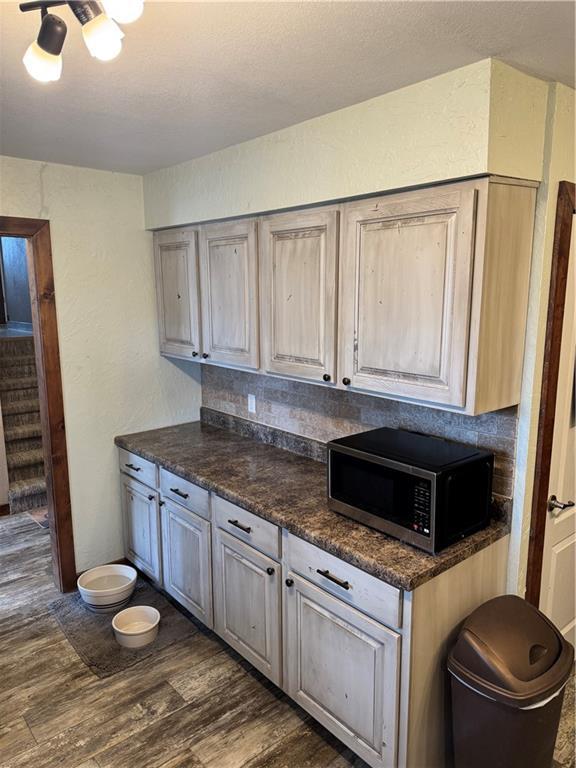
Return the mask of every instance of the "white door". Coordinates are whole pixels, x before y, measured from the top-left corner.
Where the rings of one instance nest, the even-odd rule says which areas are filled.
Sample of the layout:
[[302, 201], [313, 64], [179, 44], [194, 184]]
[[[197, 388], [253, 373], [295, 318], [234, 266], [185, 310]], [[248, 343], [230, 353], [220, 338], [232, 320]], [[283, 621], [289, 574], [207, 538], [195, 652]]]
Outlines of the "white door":
[[400, 636], [309, 582], [290, 572], [285, 583], [284, 661], [286, 690], [293, 699], [372, 766], [396, 766], [397, 725], [399, 690], [399, 660]]
[[339, 211], [328, 208], [264, 217], [261, 225], [260, 248], [262, 330], [265, 370], [269, 372], [329, 383], [335, 382], [336, 307], [338, 233]]
[[358, 389], [460, 406], [465, 404], [476, 194], [472, 185], [465, 184], [350, 203], [343, 206], [343, 234], [340, 258], [340, 340], [339, 373], [340, 383]]
[[278, 563], [222, 530], [217, 528], [215, 539], [214, 562], [214, 591], [215, 631], [277, 685], [281, 684], [280, 641], [281, 636], [280, 601], [281, 568]]
[[561, 630], [565, 637], [574, 645], [576, 638], [576, 567], [576, 506], [561, 508], [564, 504], [576, 501], [576, 304], [575, 296], [576, 292], [576, 221], [573, 221], [571, 247], [563, 328], [549, 489], [549, 496], [557, 498], [556, 505], [549, 510], [546, 526], [543, 560], [540, 607]]
[[200, 233], [200, 257], [203, 343], [203, 358], [208, 361], [250, 368], [259, 368], [258, 313], [257, 236], [256, 221], [250, 220], [202, 226]]
[[212, 605], [211, 552], [210, 525], [208, 521], [170, 501], [162, 500], [162, 541], [164, 589], [207, 626], [213, 628]]
[[159, 331], [161, 352], [165, 355], [186, 358], [197, 358], [200, 351], [200, 318], [197, 243], [197, 230], [183, 229], [155, 233], [155, 260]]
[[127, 476], [121, 475], [122, 495], [122, 504], [124, 523], [124, 538], [126, 558], [157, 582], [161, 583], [161, 554], [158, 493]]

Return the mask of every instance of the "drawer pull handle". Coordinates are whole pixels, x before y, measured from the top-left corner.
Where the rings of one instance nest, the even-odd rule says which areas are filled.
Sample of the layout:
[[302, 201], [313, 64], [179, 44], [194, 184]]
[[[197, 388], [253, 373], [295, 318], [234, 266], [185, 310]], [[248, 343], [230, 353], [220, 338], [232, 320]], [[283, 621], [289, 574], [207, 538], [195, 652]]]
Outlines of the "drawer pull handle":
[[131, 463], [126, 463], [125, 466], [130, 469], [136, 472], [142, 471], [141, 470], [141, 468], [136, 466]]
[[345, 581], [338, 578], [330, 573], [329, 570], [325, 570], [317, 569], [317, 573], [321, 575], [339, 586], [340, 587], [346, 590], [350, 590], [350, 585], [348, 581]]
[[248, 534], [251, 533], [251, 527], [245, 526], [241, 524], [238, 520], [228, 520], [228, 523], [238, 528], [244, 532]]
[[170, 491], [180, 497], [180, 498], [187, 499], [189, 498], [189, 494], [183, 492], [176, 488], [170, 488]]
[[271, 576], [274, 575], [275, 571], [276, 570], [272, 567], [268, 567], [266, 570], [267, 574]]

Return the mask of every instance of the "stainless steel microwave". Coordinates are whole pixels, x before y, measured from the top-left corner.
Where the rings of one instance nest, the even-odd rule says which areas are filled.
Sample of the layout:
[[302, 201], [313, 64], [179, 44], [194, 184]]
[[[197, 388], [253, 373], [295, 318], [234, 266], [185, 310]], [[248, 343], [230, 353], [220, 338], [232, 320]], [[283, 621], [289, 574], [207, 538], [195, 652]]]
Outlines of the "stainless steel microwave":
[[431, 553], [436, 553], [453, 543], [487, 526], [490, 520], [491, 496], [494, 457], [492, 453], [467, 445], [399, 429], [381, 428], [328, 442], [328, 506], [335, 511]]

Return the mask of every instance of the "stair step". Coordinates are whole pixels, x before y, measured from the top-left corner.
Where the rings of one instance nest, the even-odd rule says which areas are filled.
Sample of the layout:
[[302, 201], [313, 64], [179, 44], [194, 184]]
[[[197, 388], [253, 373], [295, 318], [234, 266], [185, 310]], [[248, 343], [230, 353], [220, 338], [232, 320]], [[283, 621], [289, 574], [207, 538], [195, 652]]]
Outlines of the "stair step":
[[34, 363], [15, 366], [5, 366], [0, 360], [0, 380], [6, 380], [28, 378], [36, 377], [36, 368]]
[[18, 480], [10, 483], [8, 495], [10, 503], [22, 498], [32, 496], [37, 494], [46, 493], [46, 482], [45, 477], [38, 477], [21, 480]]
[[41, 423], [38, 421], [34, 423], [16, 426], [7, 428], [4, 433], [6, 443], [18, 440], [24, 440], [30, 438], [42, 437]]
[[13, 514], [44, 506], [47, 504], [46, 482], [44, 477], [40, 477], [12, 481], [9, 486], [8, 499], [10, 507], [10, 513]]
[[0, 379], [0, 392], [5, 392], [13, 390], [20, 390], [37, 388], [37, 380], [36, 376], [30, 376], [28, 377], [20, 377], [16, 378]]
[[35, 448], [28, 451], [22, 451], [7, 455], [7, 463], [9, 469], [39, 464], [43, 466], [44, 457], [43, 450]]
[[32, 336], [19, 336], [21, 337], [3, 338], [0, 339], [0, 359], [34, 354], [34, 344]]
[[19, 389], [4, 391], [0, 391], [0, 400], [2, 404], [2, 410], [9, 403], [17, 401], [38, 399], [39, 395], [38, 388], [36, 385], [32, 388], [28, 389]]
[[35, 365], [35, 354], [25, 354], [27, 355], [0, 356], [0, 368], [11, 368], [29, 365]]
[[33, 399], [17, 400], [9, 402], [2, 405], [2, 412], [4, 416], [28, 413], [39, 413], [40, 404], [38, 398], [31, 398]]

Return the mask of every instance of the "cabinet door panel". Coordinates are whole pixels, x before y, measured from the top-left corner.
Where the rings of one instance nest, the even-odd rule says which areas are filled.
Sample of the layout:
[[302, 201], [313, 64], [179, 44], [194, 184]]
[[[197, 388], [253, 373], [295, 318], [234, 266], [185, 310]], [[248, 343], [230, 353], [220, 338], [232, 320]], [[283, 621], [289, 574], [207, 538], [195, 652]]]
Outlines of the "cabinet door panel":
[[166, 500], [162, 510], [162, 528], [164, 587], [171, 595], [207, 626], [212, 627], [212, 597], [210, 523], [202, 518]]
[[285, 588], [285, 672], [288, 694], [371, 765], [394, 766], [396, 761], [397, 719], [399, 691], [398, 668], [400, 636], [294, 574], [288, 573], [293, 585]]
[[198, 355], [200, 344], [197, 243], [195, 230], [177, 230], [158, 233], [155, 236], [155, 254], [158, 314], [161, 352], [168, 355], [190, 358]]
[[251, 221], [206, 226], [201, 229], [201, 273], [203, 328], [203, 347], [209, 361], [225, 363], [257, 369], [259, 363], [258, 352], [257, 275], [256, 223]]
[[342, 262], [341, 293], [341, 375], [350, 379], [352, 387], [460, 406], [465, 404], [466, 375], [472, 281], [475, 191], [470, 186], [424, 193], [419, 192], [345, 205], [345, 244]]
[[123, 475], [121, 479], [122, 491], [122, 503], [124, 522], [124, 538], [126, 557], [138, 567], [156, 581], [161, 582], [161, 563], [158, 494], [140, 483]]
[[263, 219], [261, 233], [261, 260], [263, 341], [266, 371], [320, 381], [326, 375], [335, 381], [336, 298], [338, 230], [339, 212], [333, 209], [270, 216]]
[[274, 561], [218, 528], [215, 538], [214, 563], [215, 629], [218, 634], [274, 682], [280, 684], [281, 677], [280, 654], [280, 566]]

